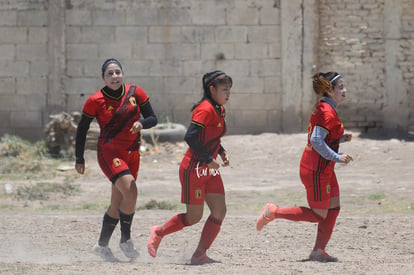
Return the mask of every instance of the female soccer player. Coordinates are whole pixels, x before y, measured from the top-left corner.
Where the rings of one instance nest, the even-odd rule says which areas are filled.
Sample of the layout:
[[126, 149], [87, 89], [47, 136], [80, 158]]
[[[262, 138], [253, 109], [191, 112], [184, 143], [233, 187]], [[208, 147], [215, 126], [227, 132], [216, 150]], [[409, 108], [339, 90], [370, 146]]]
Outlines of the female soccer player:
[[257, 223], [257, 230], [259, 231], [268, 223], [274, 219], [285, 219], [293, 221], [302, 221], [318, 223], [318, 231], [315, 246], [309, 257], [310, 260], [324, 262], [328, 262], [337, 261], [337, 258], [330, 256], [325, 252], [325, 248], [331, 236], [335, 222], [340, 210], [339, 188], [336, 176], [334, 170], [335, 163], [338, 162], [346, 164], [353, 160], [350, 155], [338, 153], [339, 145], [340, 141], [349, 141], [353, 138], [351, 134], [344, 134], [344, 128], [336, 113], [336, 106], [345, 100], [347, 90], [344, 85], [343, 77], [339, 74], [335, 72], [330, 72], [326, 73], [318, 73], [313, 76], [313, 88], [315, 93], [322, 97], [316, 107], [311, 116], [308, 128], [308, 143], [303, 153], [300, 165], [300, 177], [306, 189], [307, 194], [307, 198], [310, 208], [302, 207], [281, 208], [270, 203], [266, 205], [262, 213], [258, 218]]
[[151, 256], [155, 257], [162, 238], [167, 235], [199, 222], [203, 215], [204, 201], [206, 202], [211, 212], [203, 228], [198, 246], [191, 259], [191, 264], [198, 265], [216, 262], [207, 256], [206, 252], [209, 248], [218, 234], [223, 220], [226, 214], [225, 193], [219, 170], [220, 165], [216, 158], [219, 154], [225, 166], [229, 165], [229, 157], [220, 143], [220, 138], [226, 133], [225, 112], [223, 105], [228, 101], [232, 84], [232, 78], [221, 71], [214, 71], [203, 75], [203, 84], [204, 94], [200, 102], [193, 107], [192, 121], [185, 135], [185, 139], [189, 146], [180, 166], [179, 173], [182, 191], [181, 196], [182, 203], [186, 204], [186, 213], [177, 214], [161, 226], [153, 226], [150, 230], [150, 238], [148, 242], [148, 251]]
[[112, 192], [110, 205], [103, 217], [103, 223], [98, 243], [93, 248], [94, 252], [108, 260], [114, 259], [112, 253], [108, 246], [109, 240], [119, 220], [121, 232], [120, 248], [127, 257], [136, 258], [138, 254], [130, 236], [131, 226], [136, 207], [137, 193], [136, 180], [139, 168], [140, 158], [140, 130], [150, 128], [157, 124], [157, 120], [147, 96], [143, 89], [138, 86], [124, 83], [122, 66], [118, 60], [111, 58], [104, 62], [101, 69], [102, 77], [106, 85], [88, 98], [83, 108], [83, 114], [77, 129], [76, 142], [76, 163], [75, 167], [78, 173], [84, 174], [85, 168], [84, 152], [86, 137], [91, 121], [96, 118], [100, 127], [100, 133], [97, 146], [97, 157], [100, 167], [105, 175], [112, 183]]

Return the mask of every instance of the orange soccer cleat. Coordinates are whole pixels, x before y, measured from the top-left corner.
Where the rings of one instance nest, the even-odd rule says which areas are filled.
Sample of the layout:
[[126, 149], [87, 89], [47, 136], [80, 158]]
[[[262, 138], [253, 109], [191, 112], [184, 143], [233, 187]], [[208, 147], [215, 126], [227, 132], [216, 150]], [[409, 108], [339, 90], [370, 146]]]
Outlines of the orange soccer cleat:
[[275, 219], [275, 214], [277, 210], [278, 207], [271, 203], [268, 203], [264, 208], [264, 209], [260, 216], [258, 217], [257, 222], [257, 230], [259, 231], [267, 224], [274, 219]]
[[148, 250], [149, 254], [153, 257], [156, 257], [157, 250], [162, 239], [162, 236], [158, 235], [156, 232], [160, 230], [162, 228], [159, 226], [152, 226], [150, 229], [150, 238], [147, 245]]
[[309, 258], [310, 261], [327, 262], [336, 262], [339, 260], [335, 257], [333, 257], [326, 253], [325, 250], [319, 249], [315, 250], [313, 250], [310, 255]]

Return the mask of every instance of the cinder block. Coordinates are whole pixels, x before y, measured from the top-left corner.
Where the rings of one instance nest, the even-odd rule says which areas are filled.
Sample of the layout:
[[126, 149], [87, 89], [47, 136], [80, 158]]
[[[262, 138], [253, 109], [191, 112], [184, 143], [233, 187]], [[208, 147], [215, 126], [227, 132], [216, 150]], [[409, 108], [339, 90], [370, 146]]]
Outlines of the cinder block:
[[169, 60], [173, 59], [184, 60], [192, 60], [200, 58], [200, 46], [192, 44], [149, 44], [141, 45], [139, 44], [134, 46], [133, 51], [133, 57], [136, 57], [138, 59], [143, 59], [154, 60], [155, 58], [159, 60]]
[[233, 43], [204, 43], [202, 44], [201, 45], [201, 59], [204, 60], [219, 60], [234, 59], [235, 55], [235, 47]]
[[[35, 62], [30, 62], [29, 69], [29, 73], [31, 77], [37, 77], [35, 76], [43, 77], [48, 76], [49, 72], [49, 64], [47, 60], [38, 60]], [[20, 77], [24, 76], [25, 75], [21, 74]]]
[[26, 100], [26, 106], [25, 111], [32, 111], [30, 112], [37, 111], [41, 112], [44, 111], [46, 108], [47, 100], [46, 98], [47, 94], [43, 91], [33, 91], [33, 93], [29, 95], [27, 95]]
[[159, 25], [159, 9], [155, 8], [137, 8], [139, 9], [132, 8], [134, 9], [127, 10], [125, 14], [126, 18], [126, 25], [133, 26], [144, 26]]
[[19, 77], [21, 78], [16, 78], [16, 93], [20, 95], [42, 94], [47, 94], [48, 89], [48, 81], [46, 77]]
[[66, 47], [66, 58], [69, 60], [78, 60], [93, 59], [97, 59], [98, 57], [99, 49], [97, 44], [67, 44]]
[[11, 111], [10, 116], [10, 122], [13, 127], [18, 128], [34, 128], [36, 127], [41, 128], [42, 126], [42, 113], [40, 112], [33, 112], [23, 111], [19, 112], [15, 111]]
[[264, 80], [263, 78], [255, 77], [242, 77], [234, 76], [233, 79], [233, 86], [231, 90], [231, 94], [249, 94], [253, 97], [257, 94], [265, 93], [264, 92]]
[[81, 30], [81, 42], [84, 43], [108, 43], [114, 41], [115, 35], [115, 31], [114, 27], [100, 26], [94, 26], [92, 27], [82, 27]]
[[235, 58], [240, 59], [260, 59], [269, 58], [269, 56], [268, 45], [264, 43], [241, 43], [235, 45]]
[[23, 45], [21, 44], [16, 46], [16, 59], [19, 60], [25, 60], [30, 61], [39, 60], [46, 60], [48, 55], [47, 52], [47, 45], [41, 44], [29, 44]]
[[257, 25], [259, 22], [259, 9], [256, 7], [249, 6], [245, 5], [236, 5], [235, 7], [230, 9], [226, 9], [226, 20], [228, 25]]
[[252, 26], [248, 27], [248, 41], [252, 43], [257, 42], [280, 43], [281, 35], [281, 31], [279, 25], [274, 25], [276, 26]]
[[96, 26], [117, 26], [125, 24], [124, 19], [125, 21], [125, 15], [123, 10], [93, 10], [92, 13], [92, 24]]
[[0, 96], [3, 95], [11, 95], [15, 94], [16, 90], [15, 78], [13, 77], [3, 77], [1, 78], [0, 79]]
[[14, 61], [16, 62], [5, 60], [7, 61], [1, 60], [0, 61], [0, 77], [5, 77], [12, 76], [17, 77], [28, 76], [29, 70], [29, 62], [27, 61]]
[[26, 11], [18, 11], [17, 16], [17, 22], [18, 26], [47, 26], [48, 22], [48, 11], [42, 10], [28, 10]]
[[250, 61], [250, 65], [251, 69], [250, 70], [252, 75], [265, 76], [280, 76], [281, 74], [281, 60], [279, 59], [266, 59], [258, 60], [260, 59], [257, 59]]
[[210, 26], [201, 26], [189, 27], [185, 26], [181, 28], [182, 38], [181, 40], [185, 43], [200, 43], [213, 42], [215, 38], [215, 31], [214, 27]]
[[0, 112], [0, 137], [1, 135], [1, 130], [2, 128], [6, 128], [10, 127], [10, 112], [2, 112], [4, 111]]
[[120, 43], [131, 43], [131, 41], [134, 45], [137, 44], [143, 44], [148, 42], [147, 30], [148, 28], [147, 27], [131, 26], [116, 26], [115, 31], [115, 42]]
[[192, 10], [192, 23], [195, 25], [225, 25], [225, 8], [220, 5], [215, 4], [220, 2], [204, 1], [193, 1], [191, 6]]
[[173, 94], [175, 95], [170, 95], [175, 98], [179, 98], [179, 102], [185, 100], [188, 96], [188, 94], [192, 95], [197, 88], [196, 82], [196, 78], [195, 77], [179, 76], [177, 77], [164, 77], [163, 79], [164, 83], [164, 87], [168, 87], [168, 92], [169, 94]]
[[0, 13], [0, 26], [16, 26], [17, 24], [17, 11], [9, 10], [1, 10]]
[[159, 23], [161, 25], [166, 25], [170, 26], [181, 25], [191, 25], [192, 23], [192, 17], [189, 9], [179, 8], [170, 7], [166, 7], [159, 10], [159, 16], [160, 14]]
[[96, 91], [101, 88], [101, 86], [100, 81], [96, 78], [66, 78], [68, 79], [64, 79], [63, 84], [64, 85], [66, 94], [90, 94]]
[[83, 9], [82, 10], [78, 9], [71, 9], [69, 10], [65, 10], [65, 22], [67, 26], [88, 26], [92, 25], [92, 14], [91, 16], [92, 11], [91, 10]]
[[217, 27], [216, 30], [216, 42], [220, 43], [225, 42], [245, 42], [249, 41], [252, 42], [252, 40], [248, 39], [248, 28], [244, 26], [235, 26], [229, 27], [231, 26], [227, 26], [223, 27]]
[[17, 27], [12, 26], [8, 27], [0, 27], [0, 32], [1, 42], [2, 44], [11, 43], [17, 44], [20, 43], [27, 43], [28, 38], [27, 37], [27, 29], [24, 27]]
[[175, 43], [180, 42], [181, 38], [181, 28], [177, 27], [171, 27], [167, 26], [163, 27], [155, 26], [150, 26], [148, 35], [150, 44], [151, 43]]
[[11, 44], [0, 44], [0, 50], [1, 54], [0, 56], [0, 60], [14, 60], [15, 58], [15, 46]]
[[42, 44], [47, 44], [48, 40], [48, 28], [46, 27], [30, 27], [29, 30], [28, 42], [31, 44], [41, 43]]
[[118, 59], [130, 59], [132, 56], [132, 45], [130, 44], [122, 44], [112, 43], [110, 44], [100, 44], [99, 47], [99, 57], [103, 59], [104, 60], [109, 57], [114, 56], [112, 55], [116, 54]]
[[259, 23], [262, 25], [279, 25], [281, 24], [280, 19], [280, 8], [274, 7], [272, 1], [268, 1], [260, 10], [259, 17]]

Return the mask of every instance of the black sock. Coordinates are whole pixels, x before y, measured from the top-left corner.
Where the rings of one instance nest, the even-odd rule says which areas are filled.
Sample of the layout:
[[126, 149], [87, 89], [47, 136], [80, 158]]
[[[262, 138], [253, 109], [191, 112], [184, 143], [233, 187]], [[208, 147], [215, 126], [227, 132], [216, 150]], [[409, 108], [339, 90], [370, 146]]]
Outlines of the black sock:
[[119, 220], [111, 217], [106, 213], [104, 214], [103, 220], [102, 227], [98, 243], [100, 247], [101, 246], [108, 246], [109, 241], [114, 230]]
[[132, 221], [133, 219], [134, 213], [130, 214], [126, 214], [124, 213], [119, 210], [120, 221], [121, 233], [121, 241], [119, 242], [123, 243], [130, 239], [130, 234]]

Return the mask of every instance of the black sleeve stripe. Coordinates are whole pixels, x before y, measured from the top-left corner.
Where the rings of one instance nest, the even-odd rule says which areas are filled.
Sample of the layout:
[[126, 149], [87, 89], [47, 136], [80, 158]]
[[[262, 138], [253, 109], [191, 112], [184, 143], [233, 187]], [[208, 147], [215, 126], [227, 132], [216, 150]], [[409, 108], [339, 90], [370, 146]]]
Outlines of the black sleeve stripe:
[[90, 118], [95, 118], [95, 116], [90, 115], [85, 112], [83, 112], [83, 116], [84, 115]]
[[139, 104], [140, 108], [141, 107], [149, 103], [149, 98], [146, 98], [148, 99], [144, 102]]

